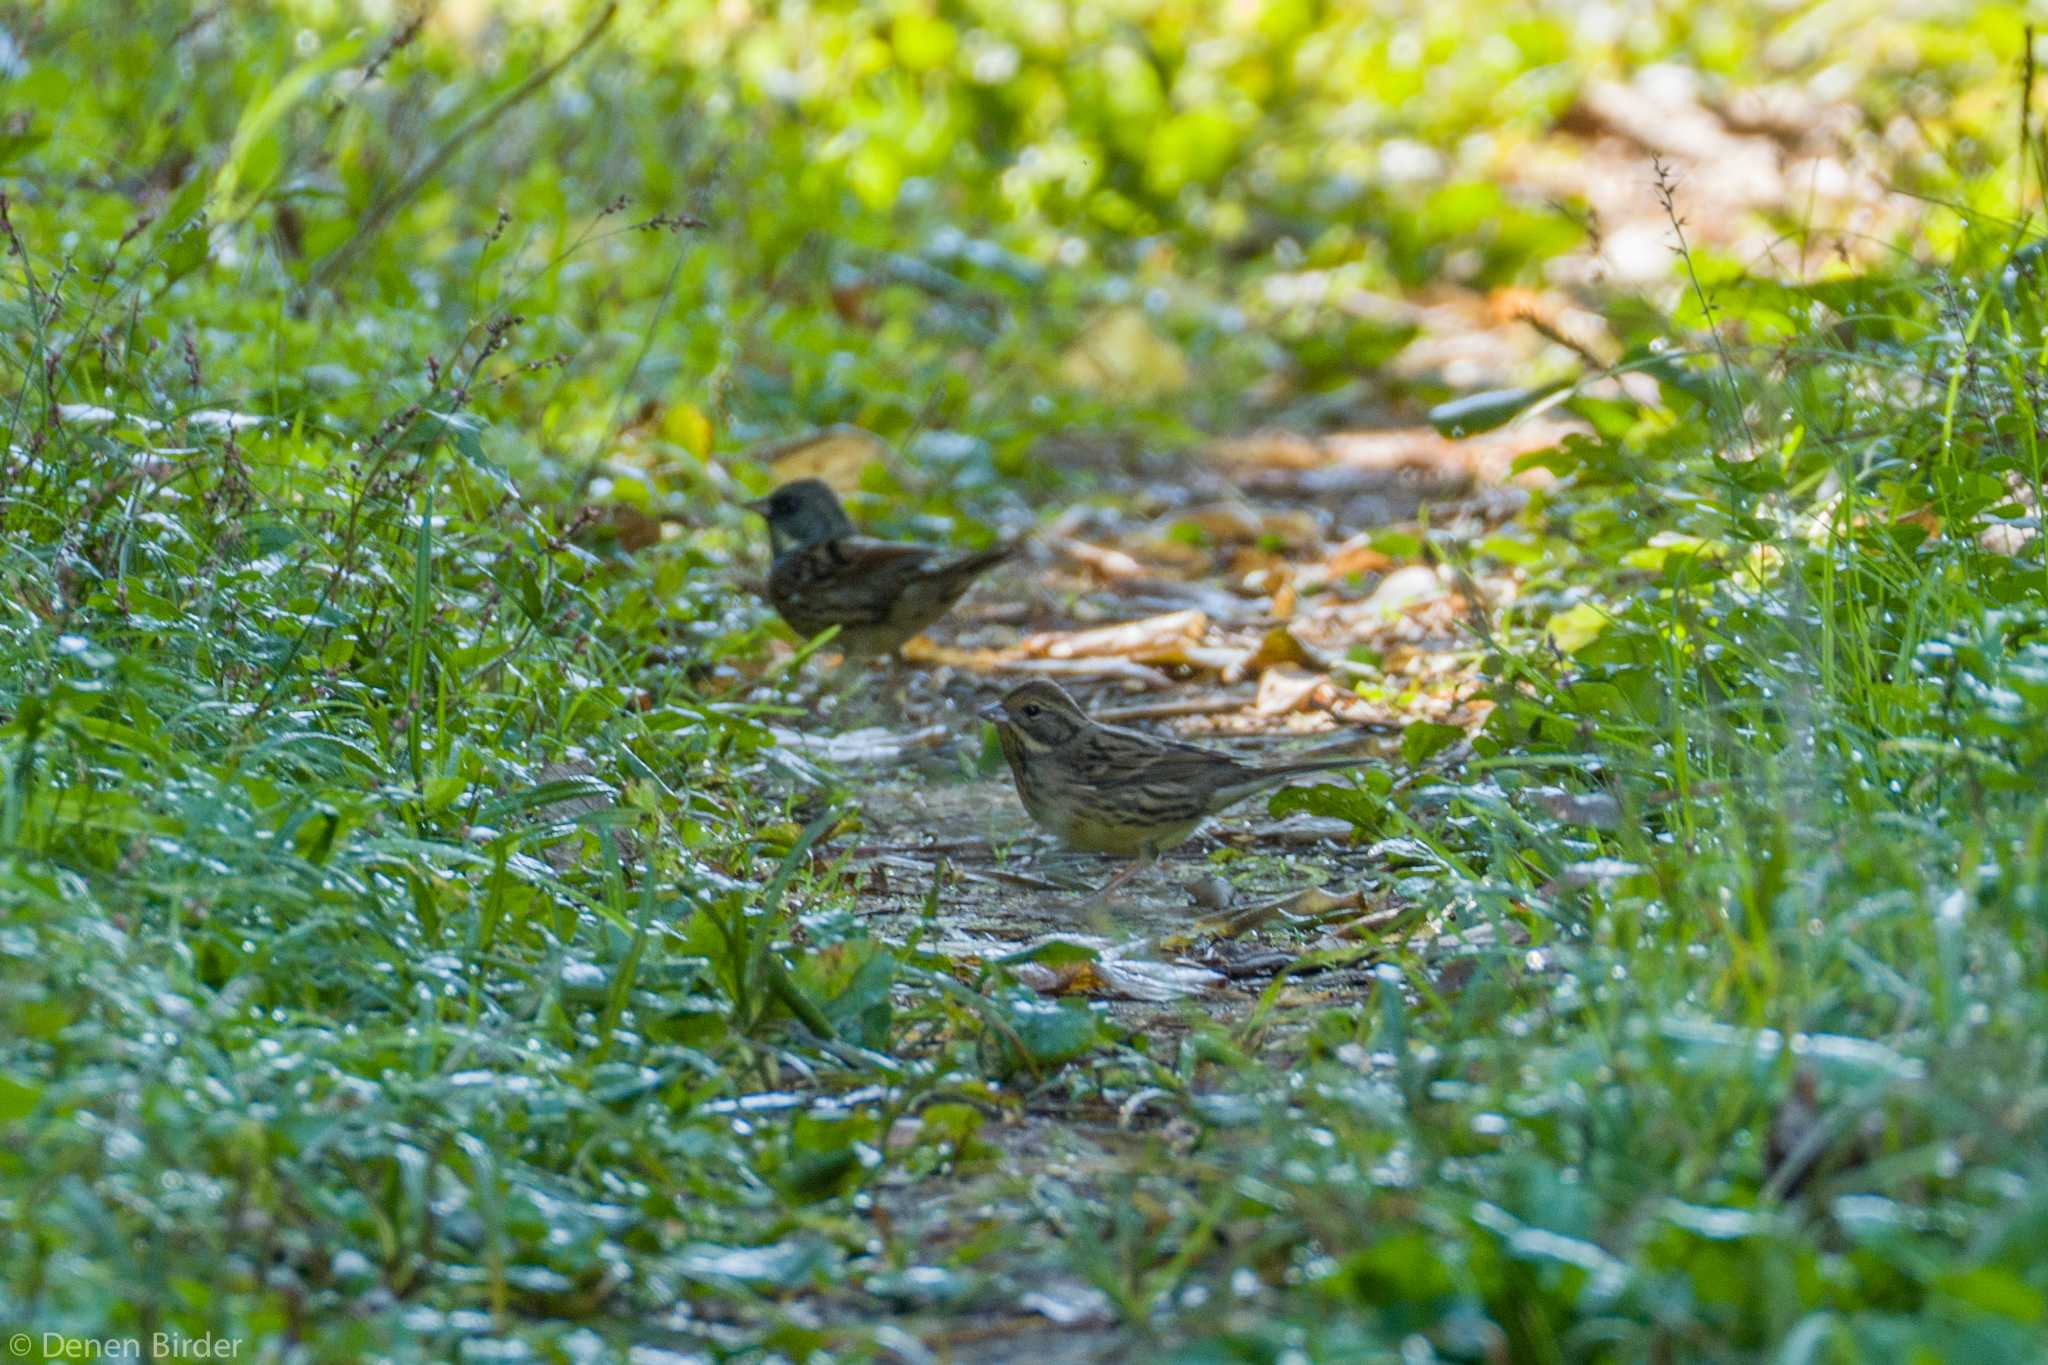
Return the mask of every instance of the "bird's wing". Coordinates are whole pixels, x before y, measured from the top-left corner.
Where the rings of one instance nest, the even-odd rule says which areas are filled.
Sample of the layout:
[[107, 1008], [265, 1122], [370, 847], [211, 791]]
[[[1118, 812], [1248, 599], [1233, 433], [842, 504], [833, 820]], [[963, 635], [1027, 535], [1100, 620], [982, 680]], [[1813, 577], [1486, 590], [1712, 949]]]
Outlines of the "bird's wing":
[[936, 553], [929, 547], [848, 536], [791, 553], [781, 576], [787, 592], [803, 614], [845, 625], [887, 623], [906, 589], [921, 580]]
[[1250, 772], [1230, 757], [1205, 748], [1118, 727], [1099, 726], [1085, 734], [1085, 764], [1105, 787], [1132, 788], [1166, 785], [1204, 790]]
[[886, 595], [891, 607], [886, 620], [927, 624], [950, 608], [979, 574], [1017, 551], [1013, 544], [949, 558], [942, 549], [877, 541], [843, 541], [838, 543], [853, 557], [850, 572], [875, 582], [877, 597]]
[[1089, 733], [1090, 765], [1100, 771], [1099, 782], [1107, 790], [1132, 795], [1174, 791], [1213, 814], [1244, 798], [1298, 776], [1316, 772], [1365, 766], [1367, 758], [1326, 758], [1264, 768], [1240, 762], [1227, 754], [1122, 728], [1101, 726]]
[[968, 579], [1017, 554], [1021, 547], [1020, 542], [1012, 541], [978, 551], [943, 560], [934, 559], [923, 566], [923, 572], [934, 577]]

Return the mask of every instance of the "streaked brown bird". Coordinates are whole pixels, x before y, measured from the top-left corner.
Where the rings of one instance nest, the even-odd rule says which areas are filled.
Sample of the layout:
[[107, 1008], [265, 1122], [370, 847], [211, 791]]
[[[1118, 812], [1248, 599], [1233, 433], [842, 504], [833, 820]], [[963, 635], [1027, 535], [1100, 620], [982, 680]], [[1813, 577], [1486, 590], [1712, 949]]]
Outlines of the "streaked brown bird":
[[773, 558], [767, 581], [767, 598], [789, 625], [807, 638], [836, 625], [841, 629], [834, 643], [849, 656], [888, 655], [947, 613], [978, 575], [1017, 552], [1015, 542], [958, 556], [940, 548], [858, 536], [834, 491], [821, 480], [805, 479], [783, 485], [768, 496], [746, 505], [768, 521]]
[[1112, 890], [1172, 846], [1187, 838], [1204, 820], [1239, 801], [1301, 775], [1364, 766], [1361, 757], [1324, 758], [1266, 767], [1252, 766], [1215, 751], [1092, 720], [1060, 686], [1039, 679], [1021, 685], [979, 713], [994, 724], [1021, 801], [1036, 823], [1074, 848], [1137, 857], [1101, 889]]

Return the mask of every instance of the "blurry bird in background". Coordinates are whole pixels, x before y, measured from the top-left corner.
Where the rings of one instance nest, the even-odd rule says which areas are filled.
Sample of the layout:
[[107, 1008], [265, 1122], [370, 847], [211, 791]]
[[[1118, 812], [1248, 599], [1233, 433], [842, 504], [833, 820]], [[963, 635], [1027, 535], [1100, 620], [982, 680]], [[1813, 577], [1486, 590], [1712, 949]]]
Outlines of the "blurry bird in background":
[[807, 639], [837, 625], [836, 645], [852, 658], [890, 654], [946, 614], [979, 575], [1018, 552], [1016, 542], [962, 555], [935, 547], [858, 536], [834, 491], [821, 480], [804, 478], [746, 505], [768, 521], [773, 559], [767, 582], [767, 598], [786, 622]]

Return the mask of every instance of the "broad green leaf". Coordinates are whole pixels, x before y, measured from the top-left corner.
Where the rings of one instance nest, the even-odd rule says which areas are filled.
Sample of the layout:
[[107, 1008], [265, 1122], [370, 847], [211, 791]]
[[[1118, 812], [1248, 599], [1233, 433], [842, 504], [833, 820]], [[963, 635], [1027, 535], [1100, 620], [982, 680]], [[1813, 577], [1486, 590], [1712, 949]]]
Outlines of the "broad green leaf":
[[0, 1074], [0, 1123], [17, 1121], [26, 1117], [35, 1110], [42, 1096], [42, 1088], [22, 1082], [4, 1074]]
[[1567, 382], [1562, 381], [1539, 387], [1493, 390], [1469, 395], [1441, 403], [1430, 409], [1427, 420], [1439, 433], [1454, 438], [1486, 432], [1506, 424], [1571, 386]]
[[248, 207], [238, 196], [244, 182], [254, 182], [255, 192], [261, 194], [283, 163], [283, 151], [274, 138], [274, 128], [292, 106], [307, 95], [319, 78], [355, 60], [363, 47], [363, 37], [351, 37], [330, 41], [323, 51], [296, 66], [279, 79], [263, 87], [261, 96], [246, 107], [212, 186], [208, 213], [217, 220], [233, 220]]
[[1402, 753], [1404, 761], [1412, 767], [1419, 767], [1431, 757], [1465, 738], [1465, 731], [1459, 726], [1427, 721], [1417, 721], [1408, 725], [1402, 732]]

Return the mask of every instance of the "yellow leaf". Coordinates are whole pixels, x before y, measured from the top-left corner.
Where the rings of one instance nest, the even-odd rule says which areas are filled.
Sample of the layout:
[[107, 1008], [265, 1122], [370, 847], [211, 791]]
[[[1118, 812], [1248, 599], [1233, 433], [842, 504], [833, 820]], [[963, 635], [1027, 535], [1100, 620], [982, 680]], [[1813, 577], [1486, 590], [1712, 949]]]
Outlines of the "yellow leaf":
[[710, 452], [714, 435], [714, 430], [710, 419], [698, 406], [688, 403], [680, 403], [670, 407], [663, 418], [662, 429], [665, 437], [701, 460], [707, 457]]
[[1565, 611], [1552, 615], [1545, 628], [1556, 646], [1562, 652], [1570, 654], [1590, 643], [1600, 634], [1608, 619], [1605, 613], [1590, 603], [1581, 603]]

